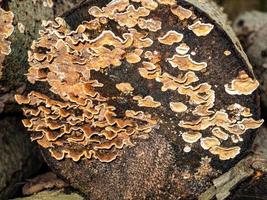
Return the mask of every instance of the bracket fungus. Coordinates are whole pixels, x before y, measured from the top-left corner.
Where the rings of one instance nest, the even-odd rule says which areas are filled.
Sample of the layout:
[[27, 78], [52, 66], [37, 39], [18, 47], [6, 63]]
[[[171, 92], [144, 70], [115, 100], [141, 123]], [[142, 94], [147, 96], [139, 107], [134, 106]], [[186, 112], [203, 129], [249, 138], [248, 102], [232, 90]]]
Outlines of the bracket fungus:
[[232, 95], [249, 95], [255, 91], [258, 87], [259, 86], [259, 82], [257, 80], [253, 80], [245, 71], [240, 71], [237, 77], [229, 83], [225, 85], [225, 88], [226, 92]]
[[12, 24], [14, 16], [14, 14], [10, 11], [6, 11], [1, 8], [0, 9], [0, 26], [1, 24], [0, 31], [0, 42], [1, 40], [0, 49], [0, 79], [2, 75], [3, 65], [3, 64], [5, 56], [10, 54], [11, 52], [11, 47], [10, 49], [11, 42], [10, 42], [7, 40], [9, 36], [13, 33], [14, 29], [13, 25]]
[[181, 6], [173, 6], [175, 7], [171, 7], [171, 12], [175, 15], [181, 20], [184, 20], [190, 18], [192, 15], [193, 14], [192, 11]]
[[188, 108], [186, 105], [180, 102], [170, 102], [170, 107], [172, 111], [180, 113], [178, 112], [185, 112]]
[[127, 93], [126, 94], [130, 93], [134, 91], [134, 89], [130, 83], [118, 83], [117, 85], [116, 83], [116, 88], [123, 93]]
[[[40, 32], [40, 38], [33, 42], [29, 54], [29, 69], [26, 77], [33, 86], [23, 95], [16, 95], [17, 102], [22, 105], [25, 117], [23, 124], [31, 133], [31, 139], [40, 145], [46, 160], [53, 169], [91, 199], [193, 199], [212, 184], [211, 180], [228, 168], [249, 149], [256, 132], [263, 122], [260, 117], [257, 93], [255, 91], [258, 85], [245, 55], [236, 45], [235, 37], [221, 27], [222, 20], [212, 17], [211, 9], [205, 10], [206, 4], [195, 0], [129, 0], [95, 1], [85, 2], [78, 7], [53, 21], [43, 22], [43, 28]], [[202, 172], [201, 164], [204, 158], [209, 160], [209, 173]], [[198, 175], [185, 179], [181, 175], [188, 172]], [[225, 50], [232, 53], [225, 56]]]
[[211, 32], [214, 27], [214, 25], [207, 23], [203, 23], [200, 21], [198, 21], [188, 27], [189, 30], [193, 31], [195, 35], [200, 36], [206, 36]]
[[167, 34], [163, 36], [158, 38], [159, 42], [166, 45], [173, 45], [174, 43], [178, 43], [182, 41], [183, 37], [183, 35], [179, 33], [178, 33], [175, 31], [170, 31], [166, 33]]

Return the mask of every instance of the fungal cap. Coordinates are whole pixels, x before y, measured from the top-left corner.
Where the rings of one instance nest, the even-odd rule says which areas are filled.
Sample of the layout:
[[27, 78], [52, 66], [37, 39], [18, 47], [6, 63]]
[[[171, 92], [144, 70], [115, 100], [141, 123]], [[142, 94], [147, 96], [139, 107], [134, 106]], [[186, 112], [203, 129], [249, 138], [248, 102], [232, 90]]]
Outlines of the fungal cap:
[[153, 0], [133, 0], [131, 1], [141, 3], [142, 6], [150, 10], [154, 10], [158, 7], [158, 3]]
[[126, 26], [130, 28], [131, 28], [137, 25], [139, 17], [145, 17], [149, 15], [150, 13], [151, 12], [147, 9], [143, 7], [139, 7], [138, 9], [135, 9], [133, 5], [129, 5], [127, 8], [126, 12], [118, 13], [117, 12], [114, 16], [114, 20], [117, 21], [120, 26]]
[[7, 38], [13, 33], [14, 29], [13, 25], [12, 24], [14, 16], [14, 14], [10, 11], [6, 11], [1, 8], [0, 9], [0, 16], [1, 16], [0, 20], [0, 24], [2, 25], [0, 33], [1, 37], [5, 38], [5, 39]]
[[134, 50], [133, 52], [127, 53], [125, 57], [127, 61], [128, 62], [133, 64], [137, 63], [141, 61], [141, 58], [140, 57], [143, 52], [143, 50], [139, 49]]
[[225, 85], [225, 89], [228, 94], [233, 95], [249, 95], [253, 93], [258, 87], [259, 86], [259, 82], [255, 79], [250, 78], [248, 74], [244, 71], [240, 71], [238, 75], [235, 79], [231, 81], [231, 83]]
[[116, 88], [123, 93], [127, 94], [133, 92], [134, 90], [134, 89], [130, 83], [125, 82], [123, 83], [116, 84]]
[[217, 127], [216, 127], [212, 129], [212, 134], [218, 138], [223, 140], [227, 140], [229, 138], [229, 134], [225, 133], [221, 128]]
[[53, 0], [46, 0], [44, 1], [43, 2], [43, 6], [46, 7], [52, 8], [54, 4]]
[[193, 33], [197, 36], [206, 36], [211, 32], [214, 27], [214, 25], [207, 23], [203, 23], [200, 21], [198, 21], [188, 27], [188, 29], [193, 31]]
[[189, 94], [191, 89], [188, 89], [189, 86], [188, 85], [197, 81], [198, 81], [198, 78], [195, 73], [190, 71], [191, 72], [187, 72], [184, 76], [180, 77], [175, 77], [165, 72], [160, 76], [158, 77], [156, 77], [156, 81], [161, 82], [163, 85], [161, 89], [163, 91], [171, 90], [175, 90], [178, 89], [178, 91], [181, 95], [183, 93], [177, 88], [183, 88], [185, 94]]
[[30, 101], [28, 98], [21, 95], [16, 95], [14, 96], [17, 103], [21, 105], [22, 104], [28, 104]]
[[139, 27], [142, 29], [148, 29], [149, 31], [156, 32], [161, 29], [162, 23], [161, 21], [152, 19], [153, 18], [149, 19], [139, 18], [138, 23]]
[[[161, 70], [159, 65], [158, 64], [154, 64], [150, 62], [144, 62], [146, 61], [142, 62], [143, 66], [144, 67], [139, 68], [138, 70], [140, 74], [143, 78], [150, 79], [154, 79], [158, 77], [159, 77]], [[155, 57], [151, 57], [152, 60], [157, 61], [157, 58]]]
[[183, 8], [182, 6], [174, 6], [176, 7], [171, 7], [171, 12], [175, 15], [181, 20], [184, 20], [190, 18], [192, 15], [193, 14], [191, 10]]
[[20, 33], [24, 33], [25, 31], [25, 27], [22, 23], [18, 22], [17, 27], [18, 25], [18, 29]]
[[189, 153], [191, 151], [191, 147], [187, 145], [186, 145], [183, 150], [185, 153]]
[[182, 41], [183, 37], [183, 34], [181, 34], [175, 31], [169, 31], [163, 36], [158, 38], [159, 42], [166, 45], [173, 45], [174, 43], [178, 43]]
[[137, 101], [138, 101], [138, 106], [143, 107], [157, 108], [157, 107], [161, 106], [161, 103], [156, 101], [154, 101], [153, 97], [149, 96], [147, 96], [143, 98], [140, 96], [134, 96], [133, 99]]
[[217, 138], [213, 137], [204, 137], [206, 138], [201, 138], [201, 140], [200, 144], [203, 149], [207, 150], [215, 146], [219, 146], [221, 144], [219, 140]]
[[224, 53], [225, 56], [230, 56], [232, 54], [231, 51], [227, 50], [225, 50]]
[[264, 122], [263, 118], [262, 120], [255, 120], [251, 118], [245, 118], [240, 122], [238, 123], [242, 124], [245, 128], [246, 129], [256, 129], [260, 127]]
[[207, 67], [207, 63], [203, 62], [199, 63], [193, 60], [189, 54], [185, 55], [175, 55], [171, 58], [167, 59], [169, 63], [170, 63], [172, 67], [176, 68], [177, 67], [181, 70], [186, 71], [191, 70], [196, 71], [200, 71], [206, 68]]
[[176, 52], [181, 55], [183, 55], [187, 54], [190, 49], [190, 47], [185, 43], [180, 44], [176, 49]]
[[221, 160], [227, 160], [235, 158], [240, 152], [241, 148], [237, 146], [228, 148], [226, 148], [218, 146], [214, 146], [209, 150], [212, 154], [217, 155], [218, 155]]
[[236, 114], [240, 115], [244, 117], [251, 117], [252, 115], [250, 108], [243, 107], [243, 106], [237, 103], [233, 104], [227, 107], [227, 110], [234, 112]]
[[183, 140], [186, 142], [191, 144], [197, 142], [202, 136], [203, 135], [199, 132], [190, 131], [188, 132], [184, 132], [182, 135]]
[[185, 112], [187, 110], [187, 106], [181, 102], [170, 102], [170, 107], [173, 112], [178, 112], [176, 113]]
[[4, 61], [6, 55], [9, 55], [11, 52], [10, 43], [11, 45], [10, 41], [7, 41], [7, 38], [13, 33], [14, 29], [14, 28], [12, 24], [14, 16], [14, 14], [10, 11], [6, 11], [1, 8], [0, 9], [0, 22], [1, 26], [0, 31], [0, 77], [1, 79], [3, 66], [2, 65]]
[[157, 0], [159, 4], [168, 5], [172, 5], [170, 6], [176, 5], [176, 0]]

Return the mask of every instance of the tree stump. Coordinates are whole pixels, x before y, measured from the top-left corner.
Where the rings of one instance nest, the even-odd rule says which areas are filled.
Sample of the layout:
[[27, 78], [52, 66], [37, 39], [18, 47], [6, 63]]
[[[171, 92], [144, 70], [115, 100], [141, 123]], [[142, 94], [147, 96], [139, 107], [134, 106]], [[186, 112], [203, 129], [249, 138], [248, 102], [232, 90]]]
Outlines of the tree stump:
[[231, 29], [227, 25], [225, 17], [215, 4], [196, 0], [130, 0], [102, 1], [90, 0], [84, 2], [54, 21], [45, 21], [39, 39], [33, 42], [29, 56], [30, 67], [27, 74], [28, 81], [33, 84], [24, 95], [16, 95], [16, 101], [23, 106], [23, 110], [26, 117], [23, 121], [24, 126], [32, 133], [30, 137], [40, 145], [45, 159], [51, 168], [59, 175], [84, 194], [90, 200], [103, 199], [194, 199], [212, 184], [212, 180], [227, 170], [248, 153], [258, 128], [264, 122], [260, 120], [259, 99], [256, 90], [259, 84], [255, 79], [250, 65]]

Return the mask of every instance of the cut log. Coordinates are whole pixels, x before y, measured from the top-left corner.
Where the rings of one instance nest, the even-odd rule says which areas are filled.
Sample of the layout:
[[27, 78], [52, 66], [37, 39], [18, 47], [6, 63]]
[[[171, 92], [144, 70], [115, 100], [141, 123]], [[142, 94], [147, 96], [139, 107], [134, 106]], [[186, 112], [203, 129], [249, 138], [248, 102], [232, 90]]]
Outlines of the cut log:
[[90, 0], [84, 2], [74, 9], [68, 12], [54, 22], [50, 21], [45, 23], [39, 39], [33, 42], [29, 56], [30, 67], [27, 76], [28, 80], [33, 84], [24, 95], [16, 95], [16, 101], [23, 106], [25, 117], [23, 124], [32, 132], [32, 138], [41, 146], [45, 160], [55, 172], [84, 194], [89, 200], [104, 199], [194, 199], [212, 185], [212, 181], [235, 164], [248, 153], [258, 128], [263, 122], [260, 118], [259, 101], [257, 92], [258, 82], [254, 77], [251, 66], [231, 28], [227, 26], [226, 18], [215, 4], [196, 0], [148, 0], [144, 1], [134, 0], [100, 1]]

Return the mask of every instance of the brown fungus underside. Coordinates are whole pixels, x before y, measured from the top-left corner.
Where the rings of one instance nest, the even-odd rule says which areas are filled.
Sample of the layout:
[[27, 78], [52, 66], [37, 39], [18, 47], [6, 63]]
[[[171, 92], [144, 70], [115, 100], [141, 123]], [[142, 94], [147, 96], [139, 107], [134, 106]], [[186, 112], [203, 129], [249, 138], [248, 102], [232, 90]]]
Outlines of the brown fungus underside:
[[[31, 139], [43, 147], [46, 160], [76, 187], [93, 199], [114, 199], [149, 198], [150, 192], [157, 192], [156, 196], [172, 199], [191, 197], [196, 195], [210, 185], [210, 180], [218, 175], [225, 165], [249, 147], [254, 132], [263, 122], [259, 117], [255, 90], [258, 84], [231, 42], [216, 24], [197, 9], [184, 1], [166, 0], [115, 0], [108, 3], [96, 1], [89, 1], [71, 12], [81, 13], [80, 25], [72, 25], [77, 22], [76, 16], [69, 13], [64, 18], [58, 18], [54, 21], [44, 21], [39, 40], [34, 41], [29, 52], [29, 68], [27, 76], [35, 89], [24, 96], [16, 95], [17, 102], [23, 105], [23, 112], [27, 118], [22, 121], [31, 133]], [[83, 183], [87, 176], [81, 178], [79, 173], [87, 174], [91, 181]], [[203, 158], [210, 161], [205, 164], [206, 174], [202, 171]], [[197, 186], [189, 183], [193, 179], [198, 179]], [[224, 55], [225, 50], [231, 50], [231, 55]], [[123, 181], [120, 176], [126, 175], [127, 182]], [[114, 193], [109, 193], [109, 188], [114, 187]], [[194, 175], [190, 178], [185, 175], [189, 172]], [[72, 174], [73, 169], [83, 169]], [[70, 165], [69, 171], [62, 166]], [[143, 173], [146, 178], [139, 179]], [[105, 182], [106, 176], [111, 181]], [[121, 171], [124, 166], [127, 171]]]

